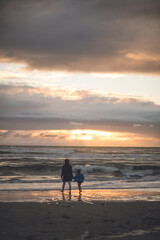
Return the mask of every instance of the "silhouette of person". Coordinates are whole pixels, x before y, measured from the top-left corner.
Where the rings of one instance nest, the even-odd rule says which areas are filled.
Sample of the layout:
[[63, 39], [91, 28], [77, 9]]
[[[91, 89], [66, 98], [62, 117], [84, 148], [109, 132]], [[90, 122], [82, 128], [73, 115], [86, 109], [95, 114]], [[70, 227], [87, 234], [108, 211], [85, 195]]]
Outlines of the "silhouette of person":
[[62, 191], [63, 193], [65, 186], [66, 182], [68, 183], [69, 187], [69, 191], [71, 191], [71, 182], [73, 177], [72, 166], [70, 164], [68, 159], [65, 159], [65, 162], [63, 166], [62, 167], [61, 178], [63, 182], [62, 187], [61, 193]]

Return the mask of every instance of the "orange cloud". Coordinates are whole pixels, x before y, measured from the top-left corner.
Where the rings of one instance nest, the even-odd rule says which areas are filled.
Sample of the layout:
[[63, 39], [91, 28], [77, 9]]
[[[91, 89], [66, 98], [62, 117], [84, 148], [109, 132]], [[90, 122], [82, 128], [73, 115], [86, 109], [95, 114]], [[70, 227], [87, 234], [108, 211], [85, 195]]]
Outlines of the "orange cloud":
[[40, 145], [62, 145], [71, 146], [75, 145], [78, 146], [84, 145], [89, 146], [154, 146], [160, 146], [160, 140], [156, 139], [157, 138], [145, 137], [145, 136], [132, 133], [127, 133], [104, 131], [100, 131], [85, 129], [84, 130], [80, 129], [74, 130], [51, 130], [45, 131], [47, 130], [23, 131], [14, 131], [0, 130], [0, 139], [2, 144], [6, 144], [33, 145], [31, 144]]

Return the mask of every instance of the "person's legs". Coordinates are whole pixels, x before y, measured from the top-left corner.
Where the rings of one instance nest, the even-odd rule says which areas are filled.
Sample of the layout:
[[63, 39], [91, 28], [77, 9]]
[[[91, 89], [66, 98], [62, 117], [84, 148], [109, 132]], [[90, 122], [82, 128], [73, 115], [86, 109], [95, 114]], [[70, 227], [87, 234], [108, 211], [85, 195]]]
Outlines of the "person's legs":
[[81, 184], [82, 183], [78, 182], [78, 188], [80, 192], [81, 190]]
[[68, 181], [69, 189], [70, 192], [71, 190], [71, 183], [72, 182]]
[[66, 184], [65, 180], [62, 185], [62, 190], [61, 190], [63, 193], [65, 186], [65, 182]]

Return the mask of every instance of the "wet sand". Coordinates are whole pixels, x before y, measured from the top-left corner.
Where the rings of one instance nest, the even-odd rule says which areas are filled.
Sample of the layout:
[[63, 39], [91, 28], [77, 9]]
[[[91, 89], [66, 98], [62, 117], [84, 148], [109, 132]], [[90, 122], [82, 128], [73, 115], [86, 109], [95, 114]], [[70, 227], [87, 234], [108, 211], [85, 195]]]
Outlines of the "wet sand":
[[71, 196], [68, 190], [65, 190], [63, 195], [60, 190], [48, 191], [0, 191], [0, 202], [48, 202], [65, 200], [76, 201], [82, 200], [83, 202], [102, 201], [138, 201], [160, 201], [160, 188], [155, 188], [157, 189], [86, 189], [81, 192], [83, 193], [79, 195], [79, 194], [78, 190], [72, 190]]
[[160, 240], [160, 202], [153, 202], [141, 201], [133, 202], [119, 201], [115, 202], [109, 201], [97, 201], [88, 203], [80, 201], [76, 202], [72, 201], [51, 201], [53, 202], [35, 203], [30, 202], [4, 203], [0, 202], [0, 224], [1, 228], [0, 235], [0, 240], [56, 240], [67, 239], [65, 240], [74, 239], [72, 240], [81, 239], [115, 239], [130, 240], [134, 239], [139, 240]]

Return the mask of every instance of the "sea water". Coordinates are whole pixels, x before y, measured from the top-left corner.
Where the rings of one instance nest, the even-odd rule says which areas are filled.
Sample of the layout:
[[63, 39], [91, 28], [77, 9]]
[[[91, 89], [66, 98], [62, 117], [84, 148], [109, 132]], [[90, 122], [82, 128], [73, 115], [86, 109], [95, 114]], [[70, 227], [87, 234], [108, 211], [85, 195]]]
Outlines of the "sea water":
[[[98, 189], [96, 190], [105, 189], [149, 189], [155, 189], [159, 190], [160, 186], [160, 148], [143, 148], [121, 147], [70, 147], [22, 146], [0, 146], [0, 189], [1, 193], [5, 191], [26, 191], [30, 190], [35, 191], [50, 191], [54, 190], [57, 191], [61, 189], [61, 169], [65, 159], [69, 159], [73, 169], [74, 175], [79, 168], [84, 175], [85, 179], [83, 185], [83, 189]], [[76, 183], [72, 183], [72, 188], [76, 190], [77, 186]]]

